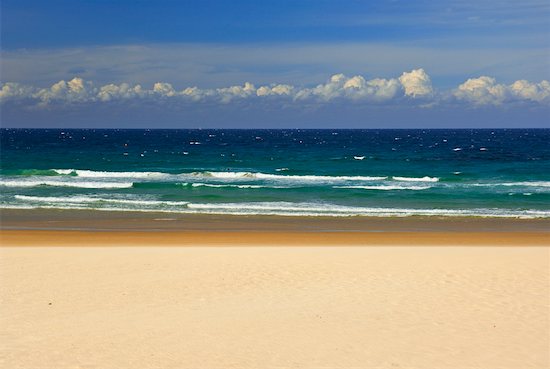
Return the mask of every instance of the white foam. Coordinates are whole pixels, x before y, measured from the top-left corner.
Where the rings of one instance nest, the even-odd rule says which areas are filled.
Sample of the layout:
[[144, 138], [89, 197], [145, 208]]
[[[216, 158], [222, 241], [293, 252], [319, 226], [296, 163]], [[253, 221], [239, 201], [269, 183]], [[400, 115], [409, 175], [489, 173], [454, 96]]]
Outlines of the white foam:
[[337, 181], [375, 181], [387, 179], [387, 177], [375, 176], [332, 176], [310, 175], [291, 175], [285, 176], [269, 174], [260, 173], [256, 173], [256, 178], [265, 179], [276, 179], [280, 180], [301, 181], [313, 181], [311, 182], [320, 181], [324, 182]]
[[224, 179], [234, 180], [253, 179], [287, 181], [327, 182], [346, 181], [375, 181], [387, 179], [389, 177], [383, 176], [337, 176], [315, 175], [284, 175], [270, 174], [258, 172], [196, 172], [192, 175], [199, 177], [203, 176]]
[[28, 187], [47, 186], [64, 187], [87, 188], [102, 188], [106, 189], [113, 188], [131, 188], [134, 184], [131, 182], [109, 182], [91, 181], [87, 181], [45, 180], [9, 180], [2, 179], [0, 182], [0, 186], [7, 187]]
[[54, 169], [52, 170], [58, 174], [63, 175], [69, 175], [75, 172], [75, 170], [71, 169]]
[[[0, 208], [9, 209], [32, 209], [36, 208], [51, 209], [73, 209], [107, 211], [128, 211], [174, 213], [189, 214], [252, 215], [304, 216], [319, 217], [317, 216], [340, 217], [360, 216], [377, 217], [439, 216], [462, 217], [522, 218], [528, 219], [539, 218], [550, 218], [550, 210], [517, 210], [495, 209], [421, 209], [399, 208], [365, 208], [317, 203], [262, 202], [256, 203], [212, 203], [208, 204], [192, 203], [172, 208], [130, 208], [109, 206], [106, 198], [106, 204], [100, 207], [86, 206], [81, 206], [83, 202], [55, 202], [45, 201], [34, 201], [40, 205], [3, 204]], [[153, 201], [147, 204], [157, 203]]]
[[550, 188], [550, 181], [531, 181], [533, 182], [527, 181], [523, 181], [525, 182], [520, 182], [500, 183], [496, 185], [509, 186], [518, 186], [535, 187], [539, 187]]
[[67, 175], [75, 172], [78, 177], [85, 178], [160, 178], [164, 177], [169, 176], [169, 174], [160, 172], [122, 172], [100, 171], [87, 170], [73, 169], [55, 169], [53, 170], [59, 174]]
[[438, 182], [440, 178], [434, 177], [425, 176], [423, 177], [406, 177], [392, 176], [393, 180], [399, 181], [418, 182]]
[[223, 188], [235, 188], [248, 189], [269, 188], [285, 188], [287, 187], [269, 186], [256, 185], [244, 184], [240, 185], [222, 184], [218, 184], [198, 183], [192, 183], [191, 186], [194, 187], [202, 187]]
[[410, 209], [404, 208], [370, 208], [354, 207], [324, 204], [300, 203], [271, 202], [269, 203], [214, 203], [206, 204], [192, 203], [188, 204], [188, 208], [192, 210], [197, 210], [202, 213], [240, 215], [244, 214], [253, 215], [310, 216], [363, 216], [386, 217], [429, 216], [495, 217], [516, 218], [545, 218], [550, 217], [550, 211], [524, 210], [484, 209]]
[[390, 185], [368, 186], [361, 186], [357, 185], [359, 186], [333, 186], [333, 188], [350, 189], [354, 189], [377, 190], [381, 190], [385, 191], [394, 190], [425, 190], [433, 187], [429, 186], [400, 186]]
[[[345, 176], [317, 175], [286, 175], [244, 171], [240, 172], [222, 172], [210, 171], [174, 174], [159, 172], [121, 172], [99, 171], [76, 169], [53, 169], [56, 173], [64, 175], [76, 174], [77, 178], [114, 179], [132, 179], [157, 180], [176, 180], [198, 178], [213, 178], [231, 181], [256, 180], [290, 181], [295, 182], [303, 181], [306, 182], [327, 182], [350, 181], [377, 181], [389, 179], [387, 176]], [[408, 179], [405, 177], [392, 177], [397, 180], [435, 181], [439, 180], [431, 177], [415, 178]], [[279, 168], [275, 171], [285, 171], [289, 168]]]
[[471, 186], [482, 187], [492, 187], [497, 186], [514, 187], [518, 186], [533, 187], [546, 188], [550, 188], [550, 181], [523, 181], [521, 182], [513, 182], [491, 183], [479, 183], [471, 184]]
[[72, 204], [93, 203], [103, 202], [108, 203], [122, 204], [137, 205], [145, 205], [149, 206], [156, 205], [170, 205], [179, 206], [186, 205], [190, 202], [182, 201], [170, 201], [148, 200], [117, 199], [111, 198], [106, 198], [87, 196], [56, 197], [53, 196], [49, 197], [19, 195], [15, 195], [14, 197], [19, 200], [36, 202], [53, 203], [68, 203]]

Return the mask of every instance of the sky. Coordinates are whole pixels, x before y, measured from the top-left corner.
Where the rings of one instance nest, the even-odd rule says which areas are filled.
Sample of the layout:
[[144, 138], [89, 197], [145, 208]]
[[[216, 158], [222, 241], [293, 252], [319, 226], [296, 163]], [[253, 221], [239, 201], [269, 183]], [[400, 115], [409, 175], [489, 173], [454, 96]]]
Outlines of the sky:
[[164, 0], [3, 0], [0, 4], [0, 127], [164, 128], [449, 128], [550, 127], [550, 2], [546, 0], [452, 0], [447, 1], [271, 0], [254, 1]]

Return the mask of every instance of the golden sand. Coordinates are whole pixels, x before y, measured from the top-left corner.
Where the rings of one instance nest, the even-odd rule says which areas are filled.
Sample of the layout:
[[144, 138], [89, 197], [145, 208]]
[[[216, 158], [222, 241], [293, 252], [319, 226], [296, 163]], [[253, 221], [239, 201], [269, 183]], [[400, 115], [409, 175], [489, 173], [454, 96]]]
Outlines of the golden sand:
[[[397, 233], [393, 234], [244, 232], [121, 232], [1, 231], [2, 245], [15, 247], [0, 247], [0, 368], [437, 368], [550, 368], [550, 246], [544, 233]], [[357, 244], [462, 244], [471, 246], [422, 247], [418, 246], [356, 247]], [[473, 246], [481, 241], [499, 245], [536, 244], [540, 246], [496, 247]], [[143, 247], [119, 247], [115, 245], [139, 245]], [[291, 247], [274, 247], [268, 245], [295, 245]], [[191, 247], [163, 247], [180, 245]]]

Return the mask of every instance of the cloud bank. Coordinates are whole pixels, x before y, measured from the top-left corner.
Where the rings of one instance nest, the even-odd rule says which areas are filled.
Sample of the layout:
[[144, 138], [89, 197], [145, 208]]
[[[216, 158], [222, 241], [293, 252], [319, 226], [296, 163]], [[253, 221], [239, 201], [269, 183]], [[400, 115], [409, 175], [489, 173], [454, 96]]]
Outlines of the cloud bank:
[[491, 77], [485, 76], [469, 79], [452, 90], [439, 91], [433, 88], [430, 76], [421, 68], [402, 73], [399, 77], [387, 79], [383, 78], [368, 79], [360, 75], [349, 77], [343, 74], [335, 74], [325, 82], [312, 87], [296, 86], [288, 84], [273, 84], [257, 86], [249, 82], [226, 87], [205, 89], [195, 86], [177, 89], [169, 82], [155, 82], [151, 88], [145, 88], [139, 84], [119, 83], [101, 85], [76, 77], [68, 81], [62, 80], [48, 87], [43, 88], [12, 82], [2, 83], [0, 91], [0, 104], [20, 104], [28, 107], [41, 108], [51, 108], [89, 104], [123, 103], [130, 101], [146, 101], [156, 103], [189, 104], [205, 102], [221, 104], [232, 104], [238, 102], [254, 102], [263, 101], [272, 103], [299, 104], [333, 104], [344, 101], [355, 103], [378, 105], [382, 104], [415, 105], [426, 107], [437, 105], [464, 103], [472, 107], [527, 103], [550, 106], [550, 83], [545, 80], [538, 82], [519, 80], [509, 85], [501, 84]]

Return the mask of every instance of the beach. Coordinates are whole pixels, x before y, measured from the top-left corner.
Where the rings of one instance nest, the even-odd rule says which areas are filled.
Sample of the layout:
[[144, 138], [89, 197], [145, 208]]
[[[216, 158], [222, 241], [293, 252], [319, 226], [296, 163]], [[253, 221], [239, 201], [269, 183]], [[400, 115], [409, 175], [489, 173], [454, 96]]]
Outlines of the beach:
[[197, 130], [1, 129], [2, 164], [0, 171], [0, 368], [114, 368], [160, 368], [211, 369], [226, 368], [286, 368], [545, 369], [550, 367], [550, 178], [548, 174], [550, 130]]
[[426, 219], [362, 219], [344, 221], [300, 218], [184, 217], [153, 221], [142, 214], [97, 212], [3, 211], [0, 254], [1, 344], [0, 367], [9, 368], [440, 368], [547, 368], [549, 364], [550, 241], [544, 220], [519, 221]]

